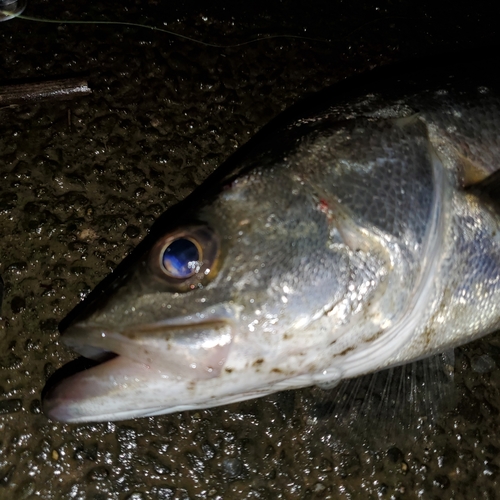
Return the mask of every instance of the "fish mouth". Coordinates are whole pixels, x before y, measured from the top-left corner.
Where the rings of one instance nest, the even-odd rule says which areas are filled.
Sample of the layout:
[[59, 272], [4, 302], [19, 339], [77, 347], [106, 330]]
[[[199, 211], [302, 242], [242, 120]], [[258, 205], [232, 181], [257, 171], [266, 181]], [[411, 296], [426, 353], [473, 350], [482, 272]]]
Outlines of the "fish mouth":
[[44, 411], [50, 419], [68, 422], [103, 421], [129, 418], [169, 412], [165, 392], [170, 390], [176, 393], [187, 392], [187, 387], [219, 376], [227, 359], [234, 337], [234, 326], [228, 318], [211, 318], [193, 322], [193, 316], [176, 320], [150, 324], [138, 325], [120, 330], [115, 330], [89, 322], [75, 323], [64, 332], [62, 339], [67, 346], [82, 356], [80, 363], [74, 360], [72, 369], [64, 367], [57, 371], [47, 383], [42, 396]]
[[233, 339], [232, 326], [225, 320], [209, 320], [195, 323], [162, 323], [141, 325], [118, 331], [91, 324], [76, 324], [65, 332], [63, 338], [64, 343], [74, 351], [86, 358], [101, 362], [117, 356], [123, 356], [135, 362], [139, 362], [160, 373], [173, 374], [185, 378], [205, 379], [218, 376], [227, 357]]
[[168, 377], [151, 370], [144, 364], [131, 361], [123, 356], [115, 356], [104, 362], [90, 362], [85, 358], [80, 358], [60, 368], [48, 381], [42, 393], [43, 411], [50, 419], [66, 423], [101, 422], [127, 419], [166, 413], [183, 409], [178, 405], [172, 405], [172, 410], [164, 403], [165, 399], [164, 394], [169, 385], [179, 386], [179, 380], [170, 381]]

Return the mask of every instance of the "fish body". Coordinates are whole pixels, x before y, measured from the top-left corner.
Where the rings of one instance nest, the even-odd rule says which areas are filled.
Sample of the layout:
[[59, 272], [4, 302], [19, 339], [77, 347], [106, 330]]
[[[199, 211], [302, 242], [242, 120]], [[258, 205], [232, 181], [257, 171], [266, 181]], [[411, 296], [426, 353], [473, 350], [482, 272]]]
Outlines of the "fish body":
[[44, 396], [44, 409], [51, 418], [71, 422], [114, 420], [210, 407], [308, 385], [335, 386], [339, 381], [417, 360], [460, 345], [500, 327], [500, 217], [493, 194], [481, 191], [481, 184], [495, 177], [500, 153], [500, 86], [476, 74], [441, 71], [439, 78], [396, 77], [393, 73], [360, 90], [343, 83], [277, 119], [216, 172], [201, 188], [179, 205], [166, 212], [134, 254], [89, 301], [63, 325], [63, 341], [77, 352], [101, 364], [58, 381]]

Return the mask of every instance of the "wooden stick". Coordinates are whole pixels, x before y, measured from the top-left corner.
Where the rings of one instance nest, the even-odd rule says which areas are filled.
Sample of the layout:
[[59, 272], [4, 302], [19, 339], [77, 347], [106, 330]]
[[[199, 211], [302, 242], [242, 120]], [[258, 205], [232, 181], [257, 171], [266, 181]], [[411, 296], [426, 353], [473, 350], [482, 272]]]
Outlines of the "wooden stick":
[[69, 78], [65, 79], [53, 80], [39, 82], [0, 86], [0, 106], [4, 106], [46, 100], [61, 100], [74, 98], [90, 94], [93, 91], [87, 86], [87, 81], [81, 78]]

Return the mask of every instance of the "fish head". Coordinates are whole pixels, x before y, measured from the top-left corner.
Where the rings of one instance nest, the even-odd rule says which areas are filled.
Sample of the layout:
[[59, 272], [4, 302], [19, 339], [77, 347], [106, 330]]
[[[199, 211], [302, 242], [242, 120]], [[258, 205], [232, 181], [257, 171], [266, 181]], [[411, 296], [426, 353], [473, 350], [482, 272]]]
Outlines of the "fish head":
[[219, 405], [275, 391], [279, 385], [313, 370], [323, 369], [307, 347], [325, 342], [329, 334], [321, 320], [346, 294], [352, 272], [348, 249], [340, 239], [334, 221], [313, 189], [304, 188], [304, 180], [292, 174], [284, 163], [272, 168], [253, 168], [224, 182], [222, 187], [192, 209], [170, 216], [168, 210], [154, 228], [159, 235], [122, 275], [115, 278], [100, 297], [64, 328], [62, 339], [75, 352], [99, 362], [96, 366], [60, 380], [44, 396], [44, 411], [53, 419], [73, 422], [123, 419]]

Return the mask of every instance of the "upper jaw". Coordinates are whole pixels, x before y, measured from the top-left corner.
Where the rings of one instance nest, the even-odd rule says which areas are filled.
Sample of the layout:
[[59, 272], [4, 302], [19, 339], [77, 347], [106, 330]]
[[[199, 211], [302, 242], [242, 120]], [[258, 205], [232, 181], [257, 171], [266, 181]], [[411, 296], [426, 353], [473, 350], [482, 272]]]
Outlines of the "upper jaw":
[[135, 325], [117, 329], [88, 320], [71, 325], [64, 333], [62, 338], [66, 345], [83, 356], [99, 361], [104, 361], [115, 355], [123, 356], [134, 362], [139, 362], [159, 372], [188, 379], [203, 379], [217, 377], [220, 373], [229, 354], [235, 333], [235, 313], [229, 306], [223, 305], [211, 308], [208, 312], [163, 320], [158, 322]]

